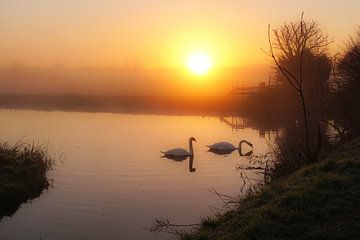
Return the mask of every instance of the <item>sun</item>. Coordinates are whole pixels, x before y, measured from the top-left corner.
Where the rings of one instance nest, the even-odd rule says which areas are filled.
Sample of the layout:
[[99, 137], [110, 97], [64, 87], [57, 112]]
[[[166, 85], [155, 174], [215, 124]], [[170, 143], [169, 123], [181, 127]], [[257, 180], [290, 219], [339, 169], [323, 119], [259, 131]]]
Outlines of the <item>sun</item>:
[[187, 64], [188, 67], [191, 72], [197, 75], [203, 75], [207, 73], [208, 73], [212, 66], [211, 58], [210, 58], [208, 54], [201, 52], [195, 52], [197, 53], [193, 53], [188, 57]]

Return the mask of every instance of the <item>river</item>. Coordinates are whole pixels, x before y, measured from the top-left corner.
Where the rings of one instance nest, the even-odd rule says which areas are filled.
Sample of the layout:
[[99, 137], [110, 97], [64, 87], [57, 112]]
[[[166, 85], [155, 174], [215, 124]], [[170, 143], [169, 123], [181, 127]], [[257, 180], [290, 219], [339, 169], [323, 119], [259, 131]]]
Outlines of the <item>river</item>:
[[[78, 239], [121, 239], [125, 240], [152, 239], [169, 239], [168, 235], [151, 233], [146, 229], [151, 227], [156, 218], [167, 218], [176, 223], [198, 223], [201, 217], [211, 214], [210, 206], [221, 208], [223, 204], [216, 195], [208, 191], [215, 188], [218, 192], [230, 195], [238, 195], [244, 183], [236, 166], [249, 163], [248, 157], [241, 157], [237, 151], [225, 156], [221, 156], [208, 152], [205, 145], [219, 141], [229, 141], [236, 145], [242, 138], [254, 143], [254, 154], [260, 154], [267, 151], [269, 138], [263, 136], [259, 130], [244, 126], [234, 129], [218, 117], [145, 115], [134, 115], [108, 113], [54, 112], [23, 110], [0, 110], [0, 125], [1, 141], [12, 143], [21, 140], [25, 142], [44, 145], [56, 162], [53, 170], [49, 172], [49, 178], [53, 180], [53, 187], [36, 199], [22, 205], [15, 214], [0, 221], [0, 239], [38, 239], [55, 240]], [[189, 160], [175, 161], [161, 157], [160, 151], [176, 147], [188, 148], [188, 139], [192, 135], [198, 140], [194, 144], [194, 159], [192, 168], [196, 169], [189, 172]]]

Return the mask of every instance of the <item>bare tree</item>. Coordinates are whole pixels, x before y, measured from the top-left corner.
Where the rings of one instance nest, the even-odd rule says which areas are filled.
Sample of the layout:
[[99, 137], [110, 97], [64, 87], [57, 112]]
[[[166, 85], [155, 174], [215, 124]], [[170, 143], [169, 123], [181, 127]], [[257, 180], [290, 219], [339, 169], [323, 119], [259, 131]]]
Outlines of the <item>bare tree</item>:
[[[284, 23], [284, 25], [278, 29], [272, 30], [275, 37], [273, 42], [271, 38], [271, 29], [269, 24], [268, 29], [268, 39], [270, 50], [269, 54], [272, 58], [284, 82], [287, 82], [298, 97], [300, 99], [304, 124], [306, 155], [308, 161], [311, 157], [312, 153], [310, 145], [309, 111], [308, 100], [310, 100], [309, 85], [317, 81], [322, 82], [318, 79], [328, 79], [331, 71], [331, 62], [327, 56], [328, 47], [331, 42], [327, 35], [323, 34], [317, 22], [313, 21], [305, 23], [302, 12], [301, 18], [299, 23]], [[305, 77], [304, 64], [311, 65], [314, 61], [324, 63], [320, 66], [326, 66], [323, 76], [317, 76]], [[318, 89], [323, 89], [323, 86], [318, 86]], [[321, 70], [323, 67], [319, 67]]]

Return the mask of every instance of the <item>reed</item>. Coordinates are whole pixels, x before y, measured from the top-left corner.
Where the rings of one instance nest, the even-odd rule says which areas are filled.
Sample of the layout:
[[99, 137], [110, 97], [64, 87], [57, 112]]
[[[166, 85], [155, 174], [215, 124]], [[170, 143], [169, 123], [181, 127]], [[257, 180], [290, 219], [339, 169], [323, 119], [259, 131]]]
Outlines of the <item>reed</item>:
[[35, 144], [29, 144], [18, 142], [16, 144], [12, 145], [6, 142], [1, 142], [0, 145], [0, 219], [5, 216], [10, 216], [18, 209], [21, 204], [37, 197], [45, 190], [49, 188], [50, 182], [47, 176], [48, 170], [52, 169], [54, 162], [48, 155], [45, 147], [41, 146], [35, 146]]

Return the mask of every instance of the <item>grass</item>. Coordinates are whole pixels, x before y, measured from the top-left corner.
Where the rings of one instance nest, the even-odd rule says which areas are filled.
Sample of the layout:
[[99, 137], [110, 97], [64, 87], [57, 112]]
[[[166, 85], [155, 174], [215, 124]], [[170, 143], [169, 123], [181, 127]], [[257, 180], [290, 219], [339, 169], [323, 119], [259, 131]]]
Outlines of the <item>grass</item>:
[[46, 175], [47, 171], [52, 168], [53, 162], [42, 147], [20, 143], [14, 145], [10, 145], [7, 143], [0, 143], [0, 219], [5, 216], [11, 216], [19, 207], [23, 203], [39, 196], [43, 191], [49, 187], [49, 182]]
[[321, 161], [306, 166], [288, 177], [278, 180], [263, 188], [241, 199], [239, 205], [234, 209], [214, 219], [204, 219], [197, 229], [182, 235], [182, 240], [220, 240], [253, 239], [257, 240], [276, 239], [298, 240], [303, 239], [360, 239], [360, 141], [358, 140], [341, 146], [325, 155]]

